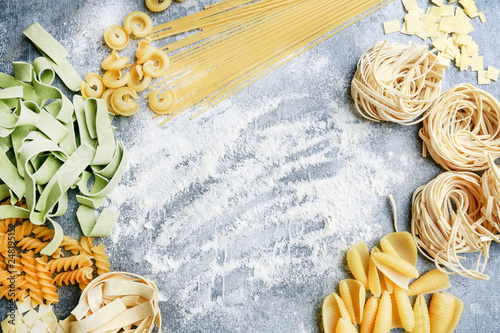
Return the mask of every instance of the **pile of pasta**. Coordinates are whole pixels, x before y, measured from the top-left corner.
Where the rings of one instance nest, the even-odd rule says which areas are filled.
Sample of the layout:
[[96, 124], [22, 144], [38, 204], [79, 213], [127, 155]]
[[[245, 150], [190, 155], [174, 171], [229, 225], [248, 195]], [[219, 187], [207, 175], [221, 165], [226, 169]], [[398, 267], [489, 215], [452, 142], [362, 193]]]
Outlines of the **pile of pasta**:
[[449, 67], [441, 61], [432, 53], [428, 51], [427, 46], [410, 43], [406, 45], [395, 43], [390, 43], [386, 41], [377, 43], [363, 54], [358, 62], [356, 71], [351, 84], [351, 94], [355, 104], [355, 108], [362, 117], [374, 121], [389, 121], [407, 125], [418, 123], [428, 116], [431, 105], [440, 95], [444, 70]]
[[[171, 2], [171, 0], [145, 0], [145, 3], [148, 9], [154, 12], [160, 12], [166, 9], [170, 6]], [[177, 0], [175, 1], [181, 2], [184, 0]]]
[[16, 308], [14, 312], [15, 319], [12, 319], [9, 315], [1, 324], [2, 332], [7, 333], [47, 333], [71, 333], [71, 322], [75, 320], [74, 316], [72, 315], [63, 320], [59, 321], [53, 311], [52, 306], [43, 304], [38, 306], [33, 305], [30, 297], [29, 296], [21, 301], [16, 301]]
[[[54, 304], [60, 299], [55, 286], [78, 284], [82, 290], [91, 282], [95, 275], [105, 274], [111, 270], [103, 243], [97, 246], [93, 245], [93, 238], [83, 236], [80, 241], [64, 235], [59, 248], [50, 256], [41, 255], [41, 250], [54, 238], [54, 230], [43, 226], [34, 225], [28, 220], [9, 218], [0, 220], [0, 279], [1, 283], [0, 292], [0, 298], [4, 297], [8, 299], [21, 301], [26, 297], [30, 296], [33, 305]], [[3, 205], [10, 204], [9, 199], [1, 204]]]
[[[128, 14], [124, 19], [123, 26], [113, 25], [105, 29], [103, 36], [105, 42], [113, 51], [102, 61], [103, 77], [96, 73], [90, 73], [86, 75], [86, 81], [81, 83], [82, 96], [86, 99], [90, 97], [106, 99], [108, 111], [120, 116], [132, 116], [138, 112], [139, 106], [134, 99], [138, 99], [138, 93], [144, 90], [150, 85], [153, 78], [165, 75], [170, 65], [169, 59], [165, 52], [150, 45], [149, 39], [145, 39], [138, 43], [137, 50], [135, 54], [137, 59], [134, 63], [129, 63], [129, 57], [121, 57], [117, 52], [126, 48], [132, 35], [136, 38], [141, 38], [150, 33], [153, 26], [151, 18], [146, 13], [135, 11]], [[176, 98], [165, 94], [158, 96], [152, 94], [149, 101], [150, 109], [159, 114], [167, 114]]]
[[[487, 280], [488, 276], [484, 272], [489, 255], [489, 249], [492, 241], [500, 242], [500, 221], [499, 217], [500, 201], [500, 172], [489, 155], [491, 168], [483, 173], [482, 178], [472, 172], [464, 172], [448, 171], [441, 174], [427, 184], [418, 188], [414, 193], [412, 199], [412, 208], [411, 231], [418, 248], [423, 255], [434, 262], [437, 268], [444, 272], [448, 270], [452, 273], [481, 280]], [[466, 268], [463, 263], [468, 259], [462, 255], [474, 252], [480, 252], [474, 268]]]
[[442, 93], [431, 108], [428, 116], [423, 122], [423, 126], [419, 133], [424, 143], [424, 157], [426, 148], [434, 160], [446, 170], [471, 171], [479, 171], [487, 169], [489, 165], [487, 155], [491, 155], [495, 159], [500, 157], [500, 103], [495, 97], [483, 90], [468, 84], [460, 84]]
[[[345, 333], [358, 332], [355, 325], [359, 325], [359, 332], [364, 333], [378, 332], [376, 333], [388, 332], [393, 328], [404, 328], [407, 332], [418, 333], [443, 333], [453, 332], [459, 321], [463, 310], [463, 302], [457, 297], [442, 291], [450, 287], [449, 275], [437, 269], [428, 272], [420, 277], [416, 267], [417, 257], [417, 251], [411, 235], [407, 232], [395, 232], [384, 236], [380, 241], [380, 248], [376, 247], [369, 251], [364, 242], [357, 243], [348, 250], [347, 255], [348, 266], [354, 278], [342, 280], [339, 284], [339, 293], [333, 293], [325, 298], [322, 308], [322, 316], [323, 326], [326, 333]], [[433, 294], [429, 308], [427, 305], [424, 294]], [[410, 302], [411, 296], [417, 296], [413, 308]], [[411, 278], [418, 278], [414, 282], [410, 284]], [[372, 296], [366, 299], [368, 290]]]
[[83, 291], [77, 307], [71, 312], [75, 319], [71, 324], [71, 332], [76, 333], [99, 332], [139, 332], [150, 333], [157, 325], [159, 333], [161, 333], [161, 315], [158, 304], [158, 290], [154, 282], [138, 275], [122, 272], [111, 272], [103, 275], [93, 280]]

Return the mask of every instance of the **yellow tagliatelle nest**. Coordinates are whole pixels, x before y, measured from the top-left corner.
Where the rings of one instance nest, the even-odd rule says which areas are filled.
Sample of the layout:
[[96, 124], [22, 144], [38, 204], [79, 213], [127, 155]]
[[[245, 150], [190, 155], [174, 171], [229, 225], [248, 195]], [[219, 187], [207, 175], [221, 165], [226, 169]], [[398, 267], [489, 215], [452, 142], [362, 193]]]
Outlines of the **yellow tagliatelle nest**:
[[[446, 268], [453, 273], [481, 280], [487, 280], [488, 276], [483, 273], [487, 261], [490, 244], [492, 240], [497, 240], [493, 233], [494, 229], [487, 220], [482, 209], [485, 205], [485, 200], [482, 194], [481, 177], [471, 172], [455, 172], [449, 171], [441, 174], [426, 185], [419, 188], [414, 192], [412, 200], [412, 211], [411, 230], [417, 246], [424, 256], [436, 263], [436, 267], [446, 272]], [[481, 252], [475, 268], [467, 268], [462, 265], [464, 258], [460, 255], [472, 252]], [[482, 267], [480, 260], [483, 254], [485, 258]]]
[[106, 43], [109, 47], [115, 50], [122, 50], [128, 45], [129, 41], [129, 34], [125, 31], [123, 27], [118, 25], [112, 25], [105, 29], [103, 36]]
[[156, 285], [151, 281], [138, 275], [121, 272], [112, 272], [100, 276], [92, 281], [83, 291], [77, 306], [72, 312], [76, 319], [72, 324], [71, 331], [75, 333], [91, 332], [117, 332], [122, 329], [149, 333], [154, 329], [155, 325], [161, 328], [161, 315], [158, 304], [158, 291]]
[[379, 42], [363, 54], [358, 62], [357, 69], [351, 84], [351, 93], [357, 110], [362, 117], [374, 121], [389, 121], [407, 125], [413, 124], [423, 120], [428, 114], [429, 107], [439, 97], [444, 70], [446, 67], [439, 62], [436, 56], [427, 50], [427, 46], [414, 44], [405, 45], [396, 43]]
[[151, 31], [153, 27], [153, 23], [150, 17], [146, 13], [138, 11], [135, 11], [128, 14], [125, 18], [123, 24], [125, 31], [129, 34], [133, 34], [137, 38], [141, 38], [147, 36]]
[[494, 160], [500, 156], [500, 102], [490, 94], [468, 84], [460, 84], [442, 94], [432, 107], [428, 117], [424, 120], [422, 129], [419, 134], [433, 159], [444, 168], [448, 170], [469, 171], [478, 171], [488, 168], [488, 162], [486, 154], [490, 154]]

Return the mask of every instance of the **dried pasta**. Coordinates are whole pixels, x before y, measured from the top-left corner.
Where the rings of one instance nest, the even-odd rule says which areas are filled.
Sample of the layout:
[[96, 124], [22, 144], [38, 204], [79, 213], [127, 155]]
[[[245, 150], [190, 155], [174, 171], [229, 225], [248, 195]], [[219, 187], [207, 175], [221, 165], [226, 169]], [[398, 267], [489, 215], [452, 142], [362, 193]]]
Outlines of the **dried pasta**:
[[177, 102], [177, 98], [176, 94], [174, 90], [169, 89], [165, 91], [161, 92], [159, 99], [156, 92], [149, 95], [149, 106], [151, 110], [157, 114], [163, 115], [164, 114], [173, 114], [175, 106]]
[[391, 298], [390, 294], [385, 290], [380, 300], [377, 313], [374, 324], [373, 333], [386, 333], [390, 332], [391, 327], [392, 323], [392, 309]]
[[128, 14], [127, 15], [124, 20], [123, 25], [124, 30], [129, 34], [133, 34], [137, 38], [141, 38], [147, 36], [151, 31], [153, 27], [153, 23], [150, 17], [146, 13], [138, 11], [135, 11]]
[[383, 252], [395, 255], [403, 259], [412, 265], [416, 265], [417, 259], [417, 249], [414, 241], [412, 235], [408, 232], [394, 232], [386, 235], [380, 240], [380, 245]]
[[445, 333], [447, 330], [452, 320], [453, 316], [455, 312], [455, 300], [453, 297], [440, 293], [435, 293], [432, 297], [429, 308], [429, 313], [430, 323], [431, 329], [433, 333]]
[[162, 0], [164, 1], [158, 0], [145, 0], [145, 3], [148, 9], [154, 12], [158, 12], [162, 11], [166, 9], [170, 6], [171, 2], [171, 0]]
[[106, 28], [103, 35], [105, 43], [113, 50], [122, 50], [128, 45], [129, 41], [129, 36], [122, 26], [116, 25], [111, 25], [110, 27]]
[[415, 318], [413, 312], [413, 310], [408, 297], [406, 291], [396, 286], [395, 285], [394, 292], [396, 302], [396, 306], [401, 323], [401, 325], [406, 331], [410, 331], [414, 329], [415, 323]]
[[25, 274], [26, 286], [30, 291], [30, 295], [32, 299], [35, 304], [43, 304], [43, 293], [40, 286], [39, 279], [36, 268], [36, 262], [33, 251], [29, 251], [21, 255], [21, 262], [23, 266], [23, 271]]
[[336, 333], [357, 333], [357, 331], [354, 325], [349, 321], [342, 318], [340, 318], [337, 325], [335, 332]]
[[418, 123], [429, 115], [428, 111], [433, 102], [438, 98], [441, 91], [441, 83], [445, 67], [439, 63], [438, 58], [427, 50], [427, 46], [410, 43], [406, 45], [395, 43], [379, 42], [363, 54], [358, 62], [357, 69], [351, 84], [351, 94], [355, 104], [355, 108], [362, 117], [374, 121], [389, 121], [407, 125]]
[[350, 321], [350, 316], [348, 311], [343, 301], [339, 295], [335, 293], [328, 295], [323, 302], [322, 308], [322, 312], [323, 326], [325, 333], [335, 333], [336, 329], [339, 319], [342, 318], [347, 321]]
[[138, 64], [143, 64], [143, 70], [145, 74], [151, 77], [158, 77], [162, 76], [166, 74], [170, 66], [170, 61], [167, 55], [164, 51], [154, 48], [150, 48], [142, 57], [138, 59]]
[[47, 304], [54, 304], [59, 300], [59, 296], [56, 291], [56, 287], [53, 285], [53, 281], [51, 276], [51, 272], [46, 268], [47, 260], [45, 256], [40, 258], [36, 258], [36, 269], [39, 283], [42, 294], [43, 299], [46, 300]]
[[89, 256], [85, 254], [82, 254], [73, 256], [60, 258], [49, 261], [46, 265], [46, 269], [52, 272], [52, 273], [57, 272], [71, 270], [75, 270], [76, 268], [80, 268], [85, 266], [89, 267], [92, 266], [92, 262]]
[[380, 299], [377, 297], [372, 296], [366, 301], [364, 311], [363, 321], [361, 322], [360, 329], [360, 333], [371, 333], [373, 330], [377, 313], [378, 311], [378, 307]]
[[142, 65], [136, 65], [129, 71], [130, 75], [129, 81], [127, 82], [127, 86], [131, 88], [137, 92], [140, 92], [144, 90], [151, 84], [152, 78], [152, 77], [145, 74], [142, 68]]
[[426, 273], [419, 278], [415, 281], [409, 286], [408, 296], [412, 296], [420, 294], [424, 294], [440, 292], [452, 286], [449, 280], [449, 274], [445, 273], [438, 269], [434, 269]]
[[105, 88], [102, 77], [98, 74], [94, 73], [90, 73], [86, 75], [86, 82], [82, 81], [80, 89], [83, 98], [86, 99], [92, 97], [97, 98], [101, 97], [102, 93], [104, 92]]
[[347, 252], [347, 260], [349, 268], [355, 279], [359, 281], [364, 285], [366, 289], [370, 289], [368, 282], [369, 268], [369, 254], [368, 249], [365, 242], [359, 242], [349, 248]]
[[120, 70], [126, 67], [129, 61], [129, 57], [120, 57], [116, 50], [114, 50], [102, 61], [101, 65], [102, 69], [107, 70]]
[[105, 249], [104, 244], [101, 243], [100, 245], [91, 248], [95, 261], [95, 265], [97, 269], [97, 274], [100, 275], [110, 272], [110, 264], [108, 261], [108, 257], [106, 253], [105, 254]]
[[430, 320], [427, 305], [425, 299], [421, 293], [416, 299], [413, 310], [414, 313], [415, 323], [414, 329], [410, 333], [431, 333], [430, 326]]
[[116, 69], [114, 70], [109, 70], [105, 72], [102, 78], [103, 83], [106, 87], [113, 88], [117, 88], [124, 87], [129, 81], [130, 77], [130, 73], [128, 72], [123, 75], [121, 69]]
[[92, 248], [94, 247], [93, 242], [94, 238], [92, 237], [90, 237], [82, 236], [81, 241], [80, 239], [81, 252], [91, 256], [93, 255]]
[[363, 284], [358, 281], [351, 279], [344, 279], [339, 284], [339, 292], [342, 299], [349, 313], [352, 324], [356, 325], [362, 322], [363, 314], [366, 296], [366, 292]]
[[496, 230], [500, 232], [500, 172], [498, 168], [494, 162], [490, 154], [487, 155], [490, 168], [486, 170], [483, 174], [481, 178], [481, 183], [483, 195], [486, 201], [486, 206], [481, 209], [489, 222]]
[[[434, 262], [437, 268], [445, 272], [454, 273], [481, 280], [485, 280], [489, 278], [484, 272], [488, 257], [489, 247], [492, 240], [497, 240], [493, 233], [493, 228], [488, 222], [481, 209], [485, 204], [479, 176], [470, 172], [457, 172], [449, 171], [439, 175], [426, 185], [418, 188], [414, 193], [412, 199], [412, 208], [411, 231], [418, 248], [423, 255]], [[463, 253], [479, 252], [478, 260], [475, 268], [465, 268], [460, 262], [466, 258], [459, 256]], [[484, 261], [481, 268], [481, 259], [484, 255]]]
[[88, 284], [93, 278], [92, 271], [92, 267], [85, 266], [71, 271], [68, 271], [56, 274], [54, 278], [54, 283], [58, 285], [58, 286], [62, 286], [62, 284], [70, 285], [71, 284]]
[[488, 169], [487, 153], [491, 155], [493, 159], [500, 157], [500, 104], [497, 99], [487, 92], [468, 84], [460, 84], [443, 93], [432, 107], [419, 134], [425, 144], [425, 147], [432, 157], [434, 161], [447, 170], [466, 171], [478, 171]]
[[111, 104], [114, 111], [118, 114], [124, 116], [131, 116], [138, 112], [140, 106], [133, 100], [138, 98], [136, 91], [129, 87], [122, 87], [113, 92], [111, 99]]

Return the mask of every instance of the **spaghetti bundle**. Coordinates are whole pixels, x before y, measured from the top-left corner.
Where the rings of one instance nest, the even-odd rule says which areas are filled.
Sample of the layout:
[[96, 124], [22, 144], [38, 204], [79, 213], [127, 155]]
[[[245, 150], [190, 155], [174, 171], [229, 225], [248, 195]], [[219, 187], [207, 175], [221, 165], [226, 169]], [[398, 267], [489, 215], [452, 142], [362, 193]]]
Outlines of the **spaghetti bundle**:
[[470, 171], [480, 171], [488, 168], [488, 160], [485, 154], [490, 154], [493, 159], [500, 157], [500, 102], [490, 94], [469, 84], [460, 84], [443, 93], [432, 107], [427, 118], [423, 121], [423, 127], [419, 134], [433, 159], [447, 170]]
[[[482, 209], [486, 204], [482, 191], [481, 178], [472, 172], [457, 172], [449, 171], [441, 174], [426, 185], [418, 188], [414, 193], [412, 199], [412, 208], [411, 231], [418, 248], [422, 254], [430, 260], [435, 262], [437, 268], [443, 271], [459, 274], [464, 276], [487, 281], [488, 276], [483, 273], [487, 262], [489, 249], [492, 240], [499, 241], [494, 234], [494, 229], [488, 221]], [[476, 267], [472, 269], [464, 267], [461, 262], [466, 259], [461, 254], [473, 252], [480, 252], [477, 262]], [[482, 266], [480, 260], [484, 256]]]
[[484, 172], [481, 179], [482, 185], [483, 194], [487, 203], [486, 202], [486, 207], [483, 208], [483, 212], [490, 223], [500, 232], [500, 171], [489, 155], [488, 154], [488, 159], [490, 168]]
[[441, 83], [445, 67], [438, 60], [436, 56], [428, 51], [426, 46], [414, 44], [405, 45], [397, 43], [378, 42], [371, 48], [365, 52], [358, 62], [357, 69], [351, 84], [351, 93], [356, 109], [360, 115], [369, 120], [376, 121], [389, 121], [409, 125], [422, 121], [428, 114], [429, 107], [438, 98], [441, 91]]
[[155, 27], [147, 38], [154, 41], [187, 32], [196, 32], [160, 48], [166, 51], [170, 60], [170, 69], [164, 79], [148, 88], [154, 90], [148, 96], [151, 104], [153, 98], [159, 99], [164, 116], [162, 124], [189, 108], [196, 107], [200, 108], [198, 115], [242, 89], [258, 79], [384, 5], [393, 0], [340, 0], [336, 1], [326, 0], [303, 1], [299, 0], [224, 0], [207, 7], [202, 11]]

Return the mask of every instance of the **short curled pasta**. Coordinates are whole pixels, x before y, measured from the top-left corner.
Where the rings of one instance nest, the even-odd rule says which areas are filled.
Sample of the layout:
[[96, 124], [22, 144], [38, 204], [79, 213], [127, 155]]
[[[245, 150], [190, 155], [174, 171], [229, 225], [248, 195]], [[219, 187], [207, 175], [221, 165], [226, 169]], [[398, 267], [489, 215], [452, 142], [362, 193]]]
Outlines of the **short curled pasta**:
[[480, 171], [488, 168], [487, 152], [494, 159], [500, 156], [500, 103], [497, 99], [487, 92], [468, 84], [460, 84], [443, 93], [432, 107], [419, 134], [433, 159], [446, 170], [469, 171]]
[[102, 79], [105, 86], [111, 88], [119, 88], [124, 86], [128, 83], [130, 75], [129, 72], [128, 72], [123, 75], [121, 70], [118, 69], [114, 70], [109, 70], [105, 72]]
[[69, 270], [74, 270], [77, 268], [86, 267], [84, 266], [91, 267], [92, 263], [89, 256], [85, 254], [81, 254], [81, 255], [66, 257], [56, 259], [49, 261], [46, 265], [46, 269], [52, 272], [52, 273], [57, 272]]
[[137, 93], [130, 87], [123, 87], [116, 90], [113, 94], [111, 98], [111, 102], [112, 108], [118, 115], [125, 116], [131, 116], [135, 114], [139, 109], [139, 105], [134, 101], [134, 97], [136, 100], [138, 97]]
[[82, 96], [85, 99], [92, 97], [98, 98], [101, 96], [105, 89], [104, 85], [103, 80], [99, 74], [94, 73], [90, 73], [86, 75], [86, 82], [82, 81], [80, 88]]
[[158, 114], [172, 114], [177, 103], [177, 97], [175, 91], [171, 89], [168, 89], [160, 94], [158, 99], [159, 91], [155, 91], [149, 95], [149, 106], [152, 111]]
[[141, 58], [149, 52], [151, 52], [155, 49], [154, 47], [150, 45], [150, 40], [147, 36], [146, 38], [138, 43], [138, 46], [135, 54], [137, 59], [139, 59]]
[[115, 114], [117, 114], [114, 110], [111, 103], [112, 94], [117, 90], [113, 88], [107, 88], [101, 97], [102, 99], [106, 101], [107, 108], [108, 112]]
[[79, 253], [82, 249], [80, 242], [68, 236], [64, 235], [63, 238], [62, 243], [61, 241], [60, 247], [64, 248], [65, 250], [69, 251], [73, 254]]
[[133, 34], [137, 38], [141, 38], [147, 36], [151, 31], [153, 27], [153, 23], [150, 17], [146, 13], [138, 11], [133, 11], [126, 16], [123, 23], [123, 27], [128, 34]]
[[88, 255], [89, 256], [93, 256], [92, 248], [94, 247], [93, 242], [94, 238], [90, 237], [82, 236], [80, 242], [81, 248], [82, 248], [81, 252]]
[[130, 77], [128, 82], [127, 85], [128, 86], [137, 92], [140, 92], [146, 89], [150, 84], [152, 80], [152, 77], [144, 74], [143, 70], [141, 65], [135, 65], [130, 71]]
[[106, 253], [105, 254], [105, 249], [104, 244], [101, 243], [101, 244], [95, 247], [92, 247], [92, 251], [95, 262], [95, 265], [97, 269], [97, 274], [100, 275], [110, 272], [110, 264], [108, 261], [108, 257]]
[[20, 241], [22, 238], [27, 236], [31, 234], [33, 226], [33, 224], [28, 220], [26, 220], [20, 225], [16, 227], [15, 228], [15, 239], [16, 241]]
[[162, 76], [166, 74], [170, 66], [170, 61], [167, 54], [163, 51], [156, 48], [151, 48], [140, 58], [138, 60], [138, 64], [143, 64], [143, 70], [146, 75], [153, 77], [158, 77]]
[[128, 57], [120, 57], [116, 50], [113, 50], [103, 61], [101, 64], [102, 69], [107, 70], [117, 70], [122, 69], [128, 65], [129, 59]]
[[162, 11], [166, 9], [170, 6], [171, 2], [171, 0], [145, 0], [145, 3], [148, 9], [154, 12], [158, 12]]
[[32, 231], [36, 238], [43, 239], [41, 240], [46, 241], [51, 240], [54, 236], [54, 230], [52, 229], [50, 229], [44, 226], [35, 226]]
[[[33, 253], [38, 253], [44, 249], [48, 244], [48, 242], [43, 242], [36, 238], [30, 237], [24, 237], [23, 239], [18, 242], [17, 246], [24, 250], [32, 250], [35, 252]], [[60, 257], [61, 253], [59, 248], [53, 253], [52, 257], [56, 258]]]
[[427, 111], [432, 104], [439, 96], [445, 66], [441, 65], [435, 55], [428, 51], [427, 46], [414, 44], [405, 45], [396, 43], [379, 42], [363, 54], [358, 62], [357, 67], [351, 86], [351, 93], [356, 109], [360, 115], [369, 120], [376, 121], [384, 120], [399, 123], [405, 125], [415, 124], [423, 120], [428, 115]]
[[[418, 248], [425, 257], [435, 262], [437, 268], [446, 273], [448, 268], [451, 272], [476, 279], [485, 280], [489, 278], [483, 273], [487, 261], [490, 243], [496, 238], [481, 208], [485, 206], [485, 200], [482, 194], [481, 177], [471, 172], [457, 172], [449, 171], [441, 174], [424, 186], [419, 187], [414, 193], [412, 199], [412, 208], [411, 231]], [[475, 269], [465, 268], [461, 262], [464, 258], [460, 254], [480, 251], [479, 258], [484, 255], [484, 261], [481, 269], [481, 261], [478, 260]]]
[[51, 273], [46, 267], [47, 260], [45, 256], [40, 258], [36, 258], [36, 269], [40, 286], [40, 290], [42, 291], [43, 295], [43, 299], [45, 299], [47, 304], [55, 304], [59, 300], [59, 296], [56, 291], [56, 287], [53, 284]]
[[25, 274], [26, 286], [30, 291], [30, 295], [34, 303], [39, 304], [43, 304], [43, 293], [40, 285], [36, 267], [36, 262], [33, 251], [29, 251], [22, 254], [21, 257], [21, 262], [23, 265], [23, 270]]
[[106, 44], [111, 48], [115, 50], [122, 50], [128, 45], [129, 41], [129, 36], [126, 32], [122, 26], [116, 25], [112, 25], [105, 29], [103, 36]]
[[62, 286], [62, 284], [70, 285], [71, 284], [82, 284], [80, 283], [88, 284], [92, 279], [92, 268], [87, 266], [74, 270], [60, 273], [55, 276], [54, 281], [58, 286]]

